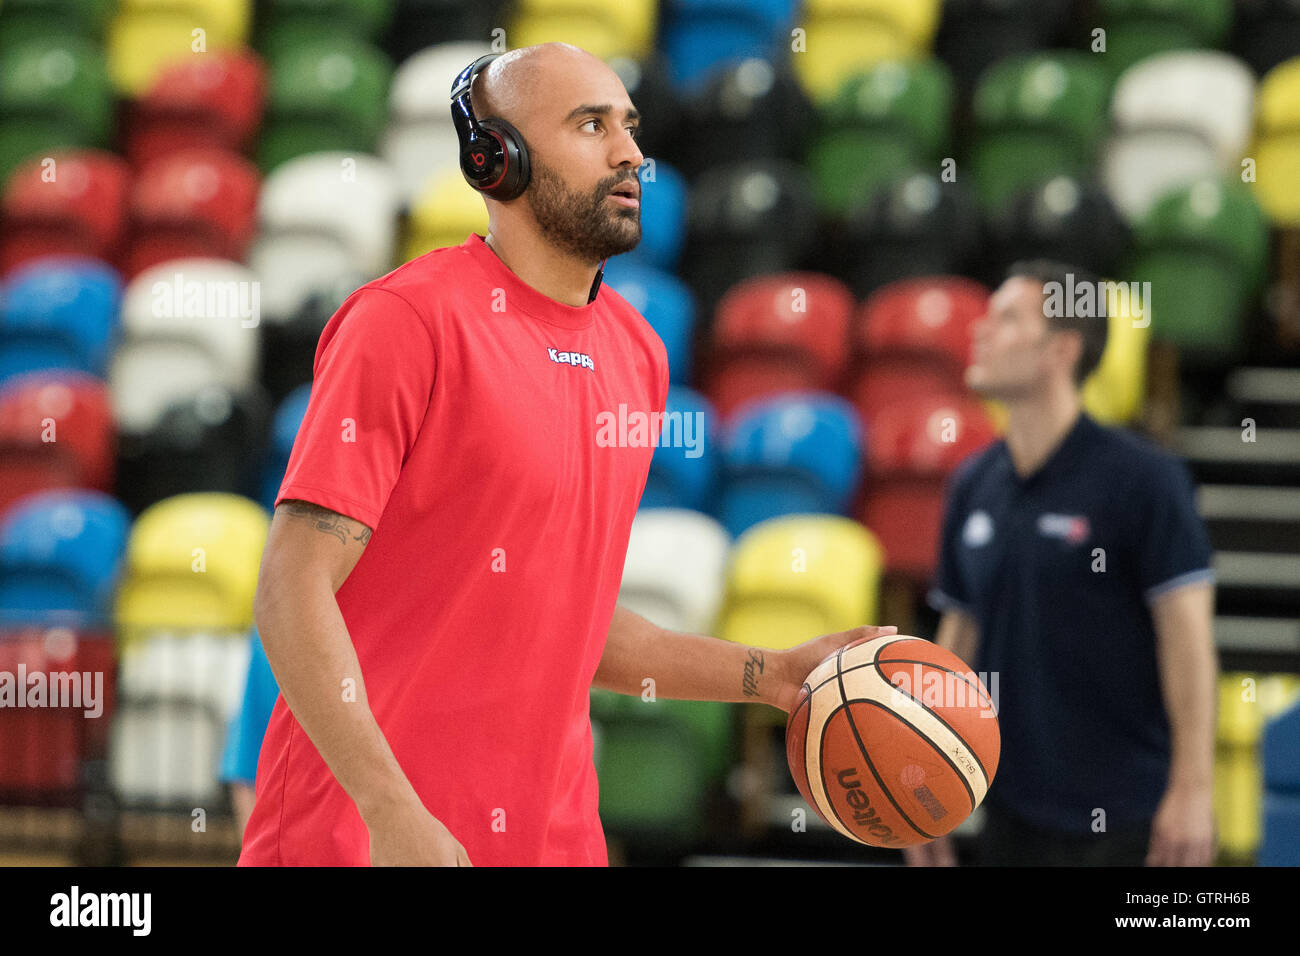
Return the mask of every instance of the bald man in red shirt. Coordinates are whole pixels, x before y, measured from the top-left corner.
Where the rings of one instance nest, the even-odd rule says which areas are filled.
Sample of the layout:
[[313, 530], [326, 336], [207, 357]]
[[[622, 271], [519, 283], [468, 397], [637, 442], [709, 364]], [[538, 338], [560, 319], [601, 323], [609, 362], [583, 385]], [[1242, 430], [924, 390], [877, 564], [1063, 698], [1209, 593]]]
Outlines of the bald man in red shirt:
[[532, 178], [520, 198], [487, 202], [489, 233], [422, 256], [355, 291], [331, 319], [318, 342], [310, 402], [277, 498], [255, 602], [256, 624], [281, 690], [263, 744], [240, 865], [607, 865], [592, 755], [590, 686], [639, 695], [648, 676], [662, 698], [758, 701], [789, 711], [806, 674], [845, 643], [893, 632], [892, 628], [860, 627], [780, 652], [665, 630], [616, 605], [631, 525], [648, 473], [654, 442], [615, 447], [598, 439], [602, 415], [662, 412], [669, 384], [665, 347], [642, 317], [611, 288], [588, 300], [599, 262], [634, 248], [640, 238], [639, 205], [613, 198], [616, 186], [640, 188], [636, 113], [618, 76], [598, 58], [567, 44], [546, 44], [504, 54], [479, 75], [472, 90], [476, 115], [509, 119], [529, 145]]

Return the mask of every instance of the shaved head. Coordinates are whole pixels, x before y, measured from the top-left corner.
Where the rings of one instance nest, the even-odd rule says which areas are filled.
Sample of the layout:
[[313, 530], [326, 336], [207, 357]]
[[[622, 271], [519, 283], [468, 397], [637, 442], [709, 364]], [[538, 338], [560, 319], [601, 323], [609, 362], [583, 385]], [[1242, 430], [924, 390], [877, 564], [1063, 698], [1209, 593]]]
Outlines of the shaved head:
[[502, 202], [486, 197], [493, 233], [501, 239], [506, 231], [525, 231], [565, 255], [591, 263], [633, 249], [640, 240], [640, 206], [610, 198], [612, 191], [632, 189], [639, 200], [640, 184], [636, 174], [644, 159], [635, 143], [640, 117], [618, 75], [603, 60], [569, 43], [550, 42], [503, 53], [475, 77], [470, 100], [479, 120], [501, 118], [518, 130], [529, 150], [531, 178], [520, 200]]

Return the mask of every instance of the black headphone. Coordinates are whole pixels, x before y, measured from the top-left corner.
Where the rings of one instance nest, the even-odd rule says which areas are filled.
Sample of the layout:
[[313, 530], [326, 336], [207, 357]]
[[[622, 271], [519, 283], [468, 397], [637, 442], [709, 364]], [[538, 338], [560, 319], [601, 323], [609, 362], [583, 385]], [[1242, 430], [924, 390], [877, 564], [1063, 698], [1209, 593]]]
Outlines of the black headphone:
[[474, 77], [501, 54], [489, 53], [477, 59], [462, 71], [453, 83], [451, 91], [451, 113], [460, 144], [460, 167], [468, 183], [475, 189], [494, 199], [507, 201], [522, 195], [530, 179], [530, 165], [527, 147], [521, 134], [510, 123], [500, 118], [476, 119], [471, 102], [471, 89]]
[[[474, 78], [501, 54], [491, 53], [478, 58], [461, 72], [451, 86], [451, 113], [460, 144], [460, 167], [467, 182], [475, 189], [494, 199], [506, 201], [516, 198], [523, 193], [530, 180], [530, 166], [528, 150], [522, 135], [510, 123], [500, 118], [476, 119], [471, 102], [471, 90]], [[606, 260], [602, 260], [589, 294], [588, 304], [594, 301], [601, 283]]]

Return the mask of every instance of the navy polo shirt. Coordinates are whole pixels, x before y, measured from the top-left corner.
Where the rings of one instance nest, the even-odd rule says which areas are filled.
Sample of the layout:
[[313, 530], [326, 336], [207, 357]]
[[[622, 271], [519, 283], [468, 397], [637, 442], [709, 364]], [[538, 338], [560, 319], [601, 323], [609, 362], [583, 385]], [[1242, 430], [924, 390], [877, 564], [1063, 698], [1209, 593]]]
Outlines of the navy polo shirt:
[[1084, 412], [1038, 471], [1021, 480], [1003, 440], [966, 459], [949, 480], [937, 577], [928, 599], [935, 610], [962, 609], [979, 627], [977, 660], [967, 664], [997, 680], [996, 697], [1003, 752], [986, 801], [1050, 830], [1091, 833], [1095, 809], [1104, 809], [1107, 829], [1151, 820], [1167, 785], [1170, 766], [1170, 731], [1160, 686], [1150, 601], [1173, 588], [1213, 578], [1209, 538], [1195, 507], [1194, 486], [1185, 465], [1155, 445], [1127, 431], [1104, 427]]

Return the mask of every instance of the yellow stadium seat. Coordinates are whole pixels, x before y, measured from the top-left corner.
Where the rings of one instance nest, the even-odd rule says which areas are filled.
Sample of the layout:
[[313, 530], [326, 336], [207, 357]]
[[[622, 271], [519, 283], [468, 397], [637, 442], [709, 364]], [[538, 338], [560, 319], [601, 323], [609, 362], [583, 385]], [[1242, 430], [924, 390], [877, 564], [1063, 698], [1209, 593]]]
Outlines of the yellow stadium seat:
[[883, 564], [883, 551], [875, 536], [857, 521], [834, 515], [791, 515], [764, 521], [745, 532], [735, 544], [728, 576], [727, 595], [718, 635], [730, 641], [772, 648], [787, 648], [818, 636], [876, 622], [879, 585]]
[[929, 54], [938, 25], [941, 3], [937, 0], [805, 0], [801, 21], [806, 31], [805, 48], [795, 47], [791, 57], [796, 74], [805, 90], [814, 101], [824, 101], [832, 97], [849, 76], [887, 60], [904, 60]]
[[1256, 129], [1259, 136], [1268, 137], [1281, 133], [1300, 133], [1300, 57], [1294, 57], [1273, 68], [1261, 80], [1257, 90], [1256, 103]]
[[513, 47], [520, 48], [546, 42], [559, 41], [573, 44], [602, 59], [623, 55], [639, 58], [652, 52], [657, 24], [657, 3], [653, 0], [588, 0], [582, 3], [571, 0], [523, 0], [516, 8], [515, 19], [507, 31]]
[[461, 245], [472, 231], [484, 236], [488, 229], [489, 219], [483, 197], [466, 182], [458, 167], [434, 176], [411, 208], [410, 233], [404, 248], [405, 261], [409, 261], [434, 249]]
[[1255, 747], [1219, 744], [1216, 748], [1214, 780], [1214, 806], [1220, 849], [1237, 858], [1248, 857], [1256, 851], [1260, 840], [1261, 822], [1262, 775]]
[[1238, 746], [1255, 746], [1259, 741], [1264, 726], [1269, 720], [1287, 710], [1300, 695], [1300, 679], [1293, 675], [1229, 672], [1221, 675], [1219, 683], [1219, 701], [1217, 738], [1220, 744]]
[[119, 94], [132, 99], [142, 95], [166, 66], [178, 59], [239, 47], [247, 42], [250, 19], [250, 3], [246, 0], [123, 0], [109, 27], [107, 45], [110, 76]]
[[[1114, 285], [1108, 288], [1108, 336], [1107, 345], [1099, 365], [1083, 384], [1083, 406], [1098, 422], [1117, 425], [1130, 423], [1141, 411], [1145, 395], [1147, 355], [1151, 318], [1149, 312], [1141, 320], [1145, 325], [1135, 326], [1135, 303]], [[1149, 310], [1150, 303], [1143, 301], [1143, 306]]]
[[227, 493], [205, 492], [176, 495], [150, 506], [137, 518], [128, 542], [123, 580], [118, 592], [115, 616], [121, 640], [129, 644], [147, 631], [169, 629], [223, 631], [248, 630], [254, 625], [252, 609], [261, 557], [269, 527], [269, 516], [259, 504], [245, 497]]
[[1252, 184], [1256, 198], [1273, 225], [1283, 228], [1300, 228], [1300, 175], [1300, 130], [1289, 134], [1270, 137], [1254, 144], [1252, 154], [1256, 160], [1255, 180]]

